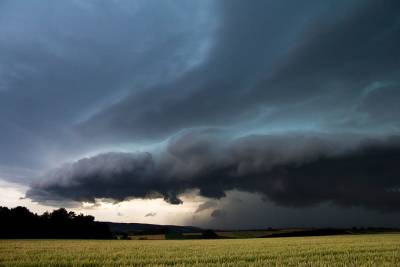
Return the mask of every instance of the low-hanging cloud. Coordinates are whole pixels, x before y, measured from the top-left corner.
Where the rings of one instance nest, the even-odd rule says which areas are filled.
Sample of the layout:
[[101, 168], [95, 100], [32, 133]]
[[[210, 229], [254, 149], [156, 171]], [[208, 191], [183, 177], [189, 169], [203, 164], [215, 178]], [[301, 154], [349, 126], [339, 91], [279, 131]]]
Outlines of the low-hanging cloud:
[[215, 209], [217, 210], [213, 210], [210, 215], [210, 216], [214, 218], [218, 218], [225, 217], [226, 215], [226, 211], [221, 209]]
[[199, 205], [195, 212], [196, 213], [197, 213], [207, 210], [214, 208], [216, 208], [218, 205], [218, 203], [214, 201], [207, 201]]
[[151, 213], [147, 213], [144, 217], [154, 217], [158, 214], [155, 212], [149, 212]]
[[305, 207], [327, 202], [340, 206], [358, 206], [382, 210], [398, 210], [400, 206], [400, 186], [398, 164], [400, 157], [400, 136], [383, 139], [347, 138], [349, 143], [344, 143], [343, 138], [327, 135], [296, 134], [247, 136], [238, 138], [221, 138], [220, 134], [206, 131], [184, 134], [175, 138], [161, 151], [149, 153], [107, 153], [83, 159], [50, 172], [39, 182], [32, 185], [26, 196], [41, 203], [50, 200], [95, 202], [96, 198], [108, 198], [121, 201], [131, 198], [162, 198], [172, 204], [181, 204], [180, 195], [197, 188], [201, 196], [218, 199], [224, 197], [227, 190], [237, 190], [261, 194], [277, 204], [292, 207]]

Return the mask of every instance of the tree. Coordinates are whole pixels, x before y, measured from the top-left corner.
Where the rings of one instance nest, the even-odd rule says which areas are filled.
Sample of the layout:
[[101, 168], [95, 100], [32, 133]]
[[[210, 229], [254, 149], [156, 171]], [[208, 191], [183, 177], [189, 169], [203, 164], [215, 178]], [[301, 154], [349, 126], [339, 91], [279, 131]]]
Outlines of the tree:
[[4, 207], [0, 207], [0, 238], [65, 238], [69, 239], [74, 238], [107, 239], [112, 237], [111, 231], [106, 223], [96, 222], [94, 216], [77, 215], [73, 212], [69, 212], [63, 208], [55, 210], [51, 213], [47, 212], [40, 216], [31, 212], [26, 207], [18, 207], [11, 209]]

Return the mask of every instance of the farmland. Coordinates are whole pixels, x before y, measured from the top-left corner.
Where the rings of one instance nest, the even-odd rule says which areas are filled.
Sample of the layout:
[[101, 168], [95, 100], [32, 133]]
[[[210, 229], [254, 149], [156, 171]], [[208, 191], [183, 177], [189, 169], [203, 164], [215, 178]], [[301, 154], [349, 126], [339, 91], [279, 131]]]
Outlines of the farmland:
[[264, 266], [268, 265], [283, 266], [400, 266], [400, 234], [371, 234], [369, 235], [351, 235], [320, 237], [261, 238], [247, 239], [190, 240], [0, 240], [0, 266], [47, 266], [51, 265], [64, 266], [205, 266]]

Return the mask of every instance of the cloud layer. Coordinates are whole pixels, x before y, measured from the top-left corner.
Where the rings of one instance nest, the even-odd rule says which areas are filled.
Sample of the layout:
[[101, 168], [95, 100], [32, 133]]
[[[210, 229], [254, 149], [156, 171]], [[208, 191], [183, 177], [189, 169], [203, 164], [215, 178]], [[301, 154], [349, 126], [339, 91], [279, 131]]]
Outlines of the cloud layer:
[[[206, 131], [194, 133], [187, 133], [172, 140], [164, 150], [156, 154], [146, 153], [109, 153], [83, 159], [55, 170], [46, 175], [41, 182], [34, 184], [26, 196], [37, 201], [55, 200], [94, 202], [96, 198], [107, 198], [119, 201], [131, 198], [157, 198], [162, 197], [171, 204], [180, 204], [179, 195], [198, 188], [200, 196], [217, 199], [223, 197], [228, 190], [237, 190], [261, 194], [278, 205], [294, 207], [310, 206], [326, 202], [330, 202], [340, 206], [358, 206], [382, 210], [398, 210], [400, 202], [400, 185], [397, 164], [400, 159], [400, 140], [398, 136], [383, 140], [367, 139], [351, 144], [345, 144], [329, 136], [294, 135], [280, 136], [261, 135], [221, 140], [221, 136], [212, 132]], [[199, 207], [199, 211], [209, 207]]]
[[[382, 130], [398, 128], [398, 123], [393, 119], [399, 115], [398, 107], [383, 107], [384, 112], [366, 103], [378, 93], [382, 103], [391, 102], [394, 91], [398, 92], [400, 52], [396, 48], [400, 43], [400, 29], [397, 15], [400, 10], [400, 4], [396, 1], [355, 1], [351, 4], [311, 1], [299, 4], [294, 1], [286, 1], [275, 3], [268, 1], [254, 1], [250, 4], [242, 1], [222, 1], [219, 8], [221, 14], [220, 25], [212, 49], [204, 62], [170, 83], [166, 83], [132, 95], [93, 116], [78, 126], [82, 136], [90, 135], [101, 140], [162, 140], [183, 129], [206, 126], [227, 126], [275, 129], [284, 127], [295, 128], [320, 127], [330, 129], [374, 131], [373, 127], [379, 126]], [[388, 90], [388, 84], [397, 89]]]

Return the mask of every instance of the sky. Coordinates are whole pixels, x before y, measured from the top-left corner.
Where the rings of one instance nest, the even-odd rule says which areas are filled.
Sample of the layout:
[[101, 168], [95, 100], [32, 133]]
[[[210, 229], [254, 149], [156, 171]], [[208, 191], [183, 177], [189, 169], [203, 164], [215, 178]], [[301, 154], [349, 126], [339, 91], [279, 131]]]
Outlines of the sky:
[[70, 0], [62, 1], [42, 0], [24, 1], [0, 0], [0, 205], [11, 207], [23, 205], [38, 213], [60, 207], [93, 215], [99, 220], [107, 221], [191, 225], [205, 227], [238, 229], [272, 227], [337, 227], [370, 226], [399, 227], [400, 213], [400, 68], [400, 2], [396, 0], [327, 0], [283, 1], [261, 0], [182, 1], [174, 0]]

